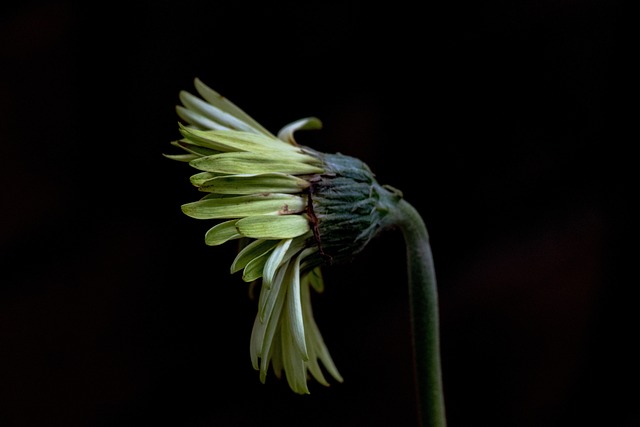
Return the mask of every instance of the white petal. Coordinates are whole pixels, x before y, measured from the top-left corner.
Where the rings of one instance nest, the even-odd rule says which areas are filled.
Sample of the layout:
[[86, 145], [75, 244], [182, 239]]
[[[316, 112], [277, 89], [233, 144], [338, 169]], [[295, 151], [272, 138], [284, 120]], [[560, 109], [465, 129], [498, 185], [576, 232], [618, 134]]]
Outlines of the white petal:
[[246, 123], [252, 127], [258, 130], [265, 135], [272, 136], [272, 134], [250, 116], [225, 97], [220, 94], [203, 83], [200, 79], [196, 78], [194, 84], [197, 91], [206, 101], [223, 111]]
[[253, 368], [256, 370], [259, 370], [258, 355], [264, 335], [264, 323], [260, 322], [257, 314], [253, 326], [250, 341], [250, 356]]
[[[307, 333], [305, 337], [309, 354], [309, 359], [307, 363], [307, 368], [315, 379], [321, 384], [328, 387], [330, 384], [326, 380], [318, 362], [318, 355], [316, 349], [316, 340], [314, 336], [312, 336], [311, 330], [307, 330]], [[307, 316], [311, 309], [311, 305], [310, 296], [308, 274], [301, 280], [301, 298], [303, 315], [305, 319], [307, 323]]]
[[281, 339], [281, 334], [277, 333], [274, 337], [271, 352], [269, 359], [276, 378], [281, 379], [282, 375], [283, 367], [282, 346]]
[[229, 130], [231, 129], [201, 115], [194, 111], [186, 108], [181, 105], [176, 106], [176, 111], [179, 117], [186, 122], [199, 128], [205, 130]]
[[279, 242], [275, 247], [271, 253], [264, 267], [263, 274], [263, 285], [268, 289], [270, 288], [277, 269], [280, 265], [283, 259], [286, 252], [290, 246], [293, 239], [284, 239]]
[[282, 286], [288, 265], [289, 265], [289, 261], [287, 259], [277, 271], [272, 283], [272, 287], [269, 289], [265, 287], [262, 288], [259, 301], [259, 307], [258, 316], [261, 323], [267, 324], [272, 315], [278, 295]]
[[[310, 233], [307, 235], [301, 236], [294, 238], [291, 244], [284, 255], [282, 260], [280, 262], [281, 267], [275, 274], [282, 274], [286, 271], [285, 264], [289, 262], [292, 257], [297, 254], [304, 248], [306, 244], [306, 239], [312, 234]], [[259, 314], [264, 322], [264, 315], [266, 300], [262, 301], [262, 299], [259, 304]], [[278, 279], [282, 281], [282, 278]]]
[[306, 378], [306, 369], [305, 362], [301, 357], [300, 353], [295, 343], [295, 339], [291, 333], [291, 318], [285, 315], [283, 318], [281, 327], [282, 353], [282, 358], [287, 380], [291, 389], [297, 393], [302, 394], [309, 394]]
[[267, 240], [254, 240], [243, 248], [237, 255], [230, 267], [230, 273], [232, 274], [246, 267], [246, 265], [254, 259], [259, 257], [270, 251], [277, 243], [277, 241]]
[[309, 254], [314, 252], [316, 248], [307, 248], [298, 255], [294, 261], [291, 278], [288, 284], [289, 288], [287, 295], [287, 308], [288, 322], [293, 342], [305, 361], [309, 360], [305, 338], [305, 331], [302, 310], [302, 305], [300, 295], [300, 262]]
[[[280, 280], [280, 274], [276, 275], [270, 294], [268, 298], [272, 301], [272, 309], [268, 309], [271, 305], [268, 301], [265, 316], [265, 320], [266, 326], [262, 346], [259, 353], [261, 359], [260, 368], [260, 378], [263, 383], [265, 381], [269, 363], [269, 356], [274, 337], [280, 325], [281, 316], [287, 290], [287, 286], [281, 283], [287, 279], [289, 267], [288, 263], [282, 267], [284, 269], [283, 278]], [[268, 319], [266, 316], [268, 314]]]
[[[315, 354], [318, 359], [320, 359], [327, 370], [338, 382], [343, 382], [343, 379], [336, 367], [331, 357], [325, 344], [319, 329], [314, 319], [311, 304], [309, 289], [307, 285], [305, 292], [300, 296], [303, 298], [302, 304], [303, 308], [303, 314], [305, 322], [308, 346], [313, 347], [312, 353]], [[305, 280], [312, 279], [308, 275]]]
[[[227, 113], [186, 91], [180, 91], [179, 96], [180, 100], [186, 108], [224, 127], [248, 132], [259, 133], [261, 132], [245, 122]], [[215, 128], [211, 127], [210, 129], [217, 129], [217, 127]]]
[[278, 138], [282, 140], [290, 143], [293, 145], [297, 145], [294, 136], [295, 131], [299, 130], [316, 129], [321, 129], [322, 125], [321, 121], [317, 118], [313, 117], [306, 118], [300, 119], [287, 125], [280, 130], [278, 134]]

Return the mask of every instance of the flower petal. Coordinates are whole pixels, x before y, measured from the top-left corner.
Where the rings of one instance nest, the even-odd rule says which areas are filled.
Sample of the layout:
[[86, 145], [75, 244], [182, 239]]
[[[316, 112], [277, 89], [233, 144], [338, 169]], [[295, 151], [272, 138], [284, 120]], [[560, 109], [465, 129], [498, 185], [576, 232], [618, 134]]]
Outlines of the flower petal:
[[194, 160], [199, 158], [200, 156], [193, 154], [163, 154], [163, 156], [169, 159], [184, 162], [190, 162]]
[[276, 299], [282, 285], [288, 267], [290, 263], [290, 259], [285, 259], [277, 271], [274, 277], [271, 288], [267, 288], [263, 286], [261, 291], [259, 305], [261, 308], [258, 313], [257, 317], [261, 323], [266, 324], [272, 316]]
[[298, 130], [314, 130], [322, 128], [322, 122], [318, 118], [314, 117], [310, 117], [306, 118], [300, 119], [287, 125], [280, 130], [278, 134], [278, 138], [284, 141], [288, 142], [293, 145], [297, 145], [294, 137], [294, 133]]
[[268, 259], [268, 253], [267, 253], [255, 258], [248, 263], [245, 267], [243, 271], [242, 280], [246, 282], [251, 282], [258, 279], [263, 276], [264, 267]]
[[218, 224], [207, 231], [205, 235], [205, 243], [210, 246], [214, 246], [222, 244], [230, 240], [237, 239], [243, 237], [237, 230], [236, 225], [237, 220], [230, 220]]
[[201, 172], [196, 174], [195, 174], [190, 177], [190, 181], [193, 185], [198, 187], [203, 183], [220, 175], [210, 172]]
[[271, 152], [275, 151], [296, 152], [300, 152], [300, 149], [284, 142], [276, 138], [270, 137], [264, 135], [240, 131], [228, 130], [201, 130], [179, 124], [179, 131], [186, 139], [196, 144], [224, 152], [248, 151], [253, 152]]
[[232, 197], [234, 196], [221, 194], [215, 193], [206, 193], [206, 194], [198, 200], [200, 201], [212, 199], [220, 199]]
[[269, 317], [266, 323], [266, 328], [264, 334], [263, 344], [259, 354], [261, 358], [260, 369], [260, 379], [264, 384], [269, 364], [269, 358], [272, 345], [274, 341], [274, 336], [280, 326], [281, 315], [285, 299], [287, 287], [284, 283], [289, 280], [289, 265], [283, 265], [283, 278], [278, 274], [270, 292], [274, 294], [273, 304], [273, 308]]
[[[294, 238], [283, 256], [283, 257], [278, 266], [275, 274], [279, 275], [280, 273], [288, 263], [290, 259], [298, 254], [305, 248], [307, 243], [307, 239], [313, 235], [310, 231], [307, 234]], [[260, 319], [264, 321], [266, 309], [266, 301], [261, 298], [259, 301], [258, 312]], [[263, 284], [265, 279], [263, 270]], [[263, 288], [267, 288], [266, 283]], [[272, 282], [268, 282], [269, 286]], [[275, 276], [273, 280], [276, 280]], [[265, 268], [266, 270], [266, 263]]]
[[199, 182], [199, 187], [201, 191], [214, 192], [224, 194], [247, 194], [271, 192], [285, 193], [289, 193], [293, 194], [298, 193], [311, 185], [305, 180], [295, 176], [277, 172], [271, 172], [273, 173], [229, 175], [218, 176]]
[[[306, 337], [307, 343], [310, 349], [310, 357], [320, 359], [327, 370], [338, 382], [343, 382], [343, 379], [336, 367], [330, 355], [317, 325], [313, 316], [310, 294], [308, 286], [303, 286], [301, 292], [302, 307], [304, 320], [306, 329]], [[322, 374], [318, 375], [318, 372], [310, 367], [311, 374], [320, 382], [319, 377], [324, 378]], [[312, 279], [312, 275], [308, 275], [303, 278], [302, 282], [307, 282]]]
[[309, 155], [298, 153], [263, 153], [241, 152], [228, 152], [220, 154], [198, 158], [189, 163], [191, 166], [202, 171], [215, 172], [227, 174], [251, 174], [276, 172], [299, 175], [304, 174], [323, 173], [324, 169], [321, 168], [318, 159]]
[[264, 332], [265, 328], [263, 323], [259, 319], [257, 315], [254, 320], [250, 341], [250, 357], [252, 365], [255, 370], [259, 370], [258, 354], [261, 347], [264, 336]]
[[306, 369], [305, 362], [302, 358], [295, 343], [295, 339], [291, 333], [291, 317], [283, 315], [280, 335], [282, 352], [282, 360], [288, 383], [291, 389], [295, 392], [301, 394], [309, 394], [306, 378]]
[[283, 363], [281, 338], [281, 334], [276, 333], [274, 337], [269, 357], [272, 368], [275, 375], [277, 379], [282, 379]]
[[307, 276], [309, 284], [319, 293], [322, 293], [324, 290], [324, 283], [322, 275], [321, 267], [316, 267], [309, 272]]
[[295, 259], [293, 263], [293, 270], [291, 274], [291, 279], [288, 284], [289, 288], [287, 295], [287, 304], [288, 322], [292, 339], [303, 360], [305, 361], [309, 360], [305, 339], [305, 331], [302, 312], [302, 305], [300, 295], [300, 266], [301, 260], [305, 258], [308, 254], [315, 252], [316, 248], [307, 248], [300, 253]]
[[238, 254], [231, 265], [230, 272], [232, 274], [245, 268], [250, 261], [272, 250], [278, 242], [273, 240], [255, 240], [245, 246]]
[[306, 199], [300, 196], [277, 193], [268, 193], [242, 196], [204, 199], [182, 205], [182, 211], [189, 216], [198, 219], [239, 218], [257, 215], [272, 215], [298, 213], [306, 210]]
[[311, 321], [308, 325], [307, 333], [310, 338], [309, 339], [314, 342], [315, 351], [319, 360], [321, 360], [327, 371], [331, 374], [333, 378], [342, 383], [344, 381], [333, 361], [325, 344], [315, 321]]
[[301, 282], [301, 301], [303, 317], [305, 322], [305, 326], [307, 329], [305, 337], [309, 354], [309, 359], [307, 363], [307, 368], [315, 379], [321, 384], [325, 386], [329, 386], [329, 384], [325, 378], [318, 362], [317, 343], [317, 339], [310, 329], [312, 325], [309, 320], [310, 315], [312, 320], [310, 292], [310, 279], [314, 272], [310, 272], [302, 277]]
[[259, 216], [252, 216], [241, 219], [236, 224], [238, 231], [243, 235], [247, 237], [265, 239], [290, 239], [304, 234], [311, 229], [306, 215], [261, 215]]
[[197, 91], [204, 99], [212, 105], [244, 122], [253, 128], [266, 135], [271, 136], [273, 135], [271, 133], [236, 105], [220, 94], [203, 83], [199, 78], [194, 79], [194, 84]]
[[195, 96], [185, 90], [179, 92], [179, 97], [184, 106], [188, 109], [220, 125], [233, 129], [249, 132], [260, 132], [242, 120], [241, 120], [213, 105]]
[[177, 115], [183, 120], [191, 125], [203, 130], [207, 129], [212, 130], [229, 130], [229, 128], [196, 112], [182, 106], [176, 105], [176, 111]]
[[268, 289], [270, 288], [274, 277], [277, 270], [280, 266], [287, 251], [291, 245], [293, 239], [290, 238], [282, 240], [275, 246], [268, 259], [264, 267], [263, 274], [263, 286]]
[[207, 147], [203, 147], [197, 144], [195, 144], [188, 140], [182, 139], [183, 140], [172, 141], [171, 144], [172, 145], [182, 149], [190, 153], [198, 155], [198, 157], [207, 156], [218, 154], [222, 152], [219, 150], [215, 150], [211, 148]]

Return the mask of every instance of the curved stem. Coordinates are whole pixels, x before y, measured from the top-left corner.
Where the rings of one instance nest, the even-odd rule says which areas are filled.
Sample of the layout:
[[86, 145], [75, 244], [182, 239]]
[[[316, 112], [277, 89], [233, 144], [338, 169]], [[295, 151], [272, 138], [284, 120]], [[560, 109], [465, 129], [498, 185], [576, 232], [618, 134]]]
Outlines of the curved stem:
[[416, 209], [403, 199], [400, 199], [391, 213], [393, 217], [392, 222], [401, 229], [404, 237], [407, 253], [409, 290], [414, 358], [417, 382], [419, 418], [422, 426], [436, 427], [446, 427], [446, 422], [440, 358], [439, 321], [437, 286], [434, 266], [428, 233], [424, 222]]

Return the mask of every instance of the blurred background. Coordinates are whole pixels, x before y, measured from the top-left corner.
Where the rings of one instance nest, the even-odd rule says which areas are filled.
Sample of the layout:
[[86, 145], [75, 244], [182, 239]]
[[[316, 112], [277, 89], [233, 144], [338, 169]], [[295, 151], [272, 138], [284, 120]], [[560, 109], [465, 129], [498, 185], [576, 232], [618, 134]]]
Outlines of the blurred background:
[[395, 186], [421, 212], [430, 233], [440, 295], [443, 374], [449, 426], [640, 426], [640, 415], [634, 394], [637, 356], [628, 330], [633, 323], [630, 240], [631, 158], [626, 132], [631, 113], [623, 106], [628, 90], [624, 18], [614, 1], [439, 2], [417, 6], [400, 3], [339, 2], [266, 2], [258, 4], [190, 0], [119, 3], [56, 1], [6, 2], [0, 10], [0, 426], [42, 426], [352, 426], [416, 426], [404, 245], [399, 231], [382, 234], [350, 264], [325, 269], [326, 292], [313, 298], [315, 317], [345, 382], [326, 388], [312, 382], [310, 396], [293, 395], [285, 382], [270, 376], [263, 386], [249, 361], [249, 339], [256, 307], [239, 275], [229, 276], [228, 268], [235, 255], [232, 246], [207, 247], [202, 239], [210, 224], [183, 216], [179, 206], [200, 197], [188, 181], [192, 169], [163, 157], [178, 134], [175, 107], [180, 89], [192, 91], [197, 76], [273, 131], [298, 118], [316, 116], [324, 122], [323, 130], [300, 134], [300, 142], [321, 151], [348, 154], [367, 162], [381, 183]]

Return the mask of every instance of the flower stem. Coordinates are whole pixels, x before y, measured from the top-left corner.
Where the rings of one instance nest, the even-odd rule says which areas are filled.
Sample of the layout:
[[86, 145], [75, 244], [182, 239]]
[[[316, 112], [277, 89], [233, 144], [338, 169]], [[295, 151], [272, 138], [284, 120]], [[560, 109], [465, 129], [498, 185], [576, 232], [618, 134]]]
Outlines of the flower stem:
[[422, 426], [437, 427], [446, 427], [446, 422], [440, 358], [439, 321], [437, 287], [434, 265], [427, 229], [422, 218], [415, 208], [403, 199], [399, 199], [392, 213], [393, 223], [401, 229], [406, 244], [412, 333], [418, 402], [419, 418]]

